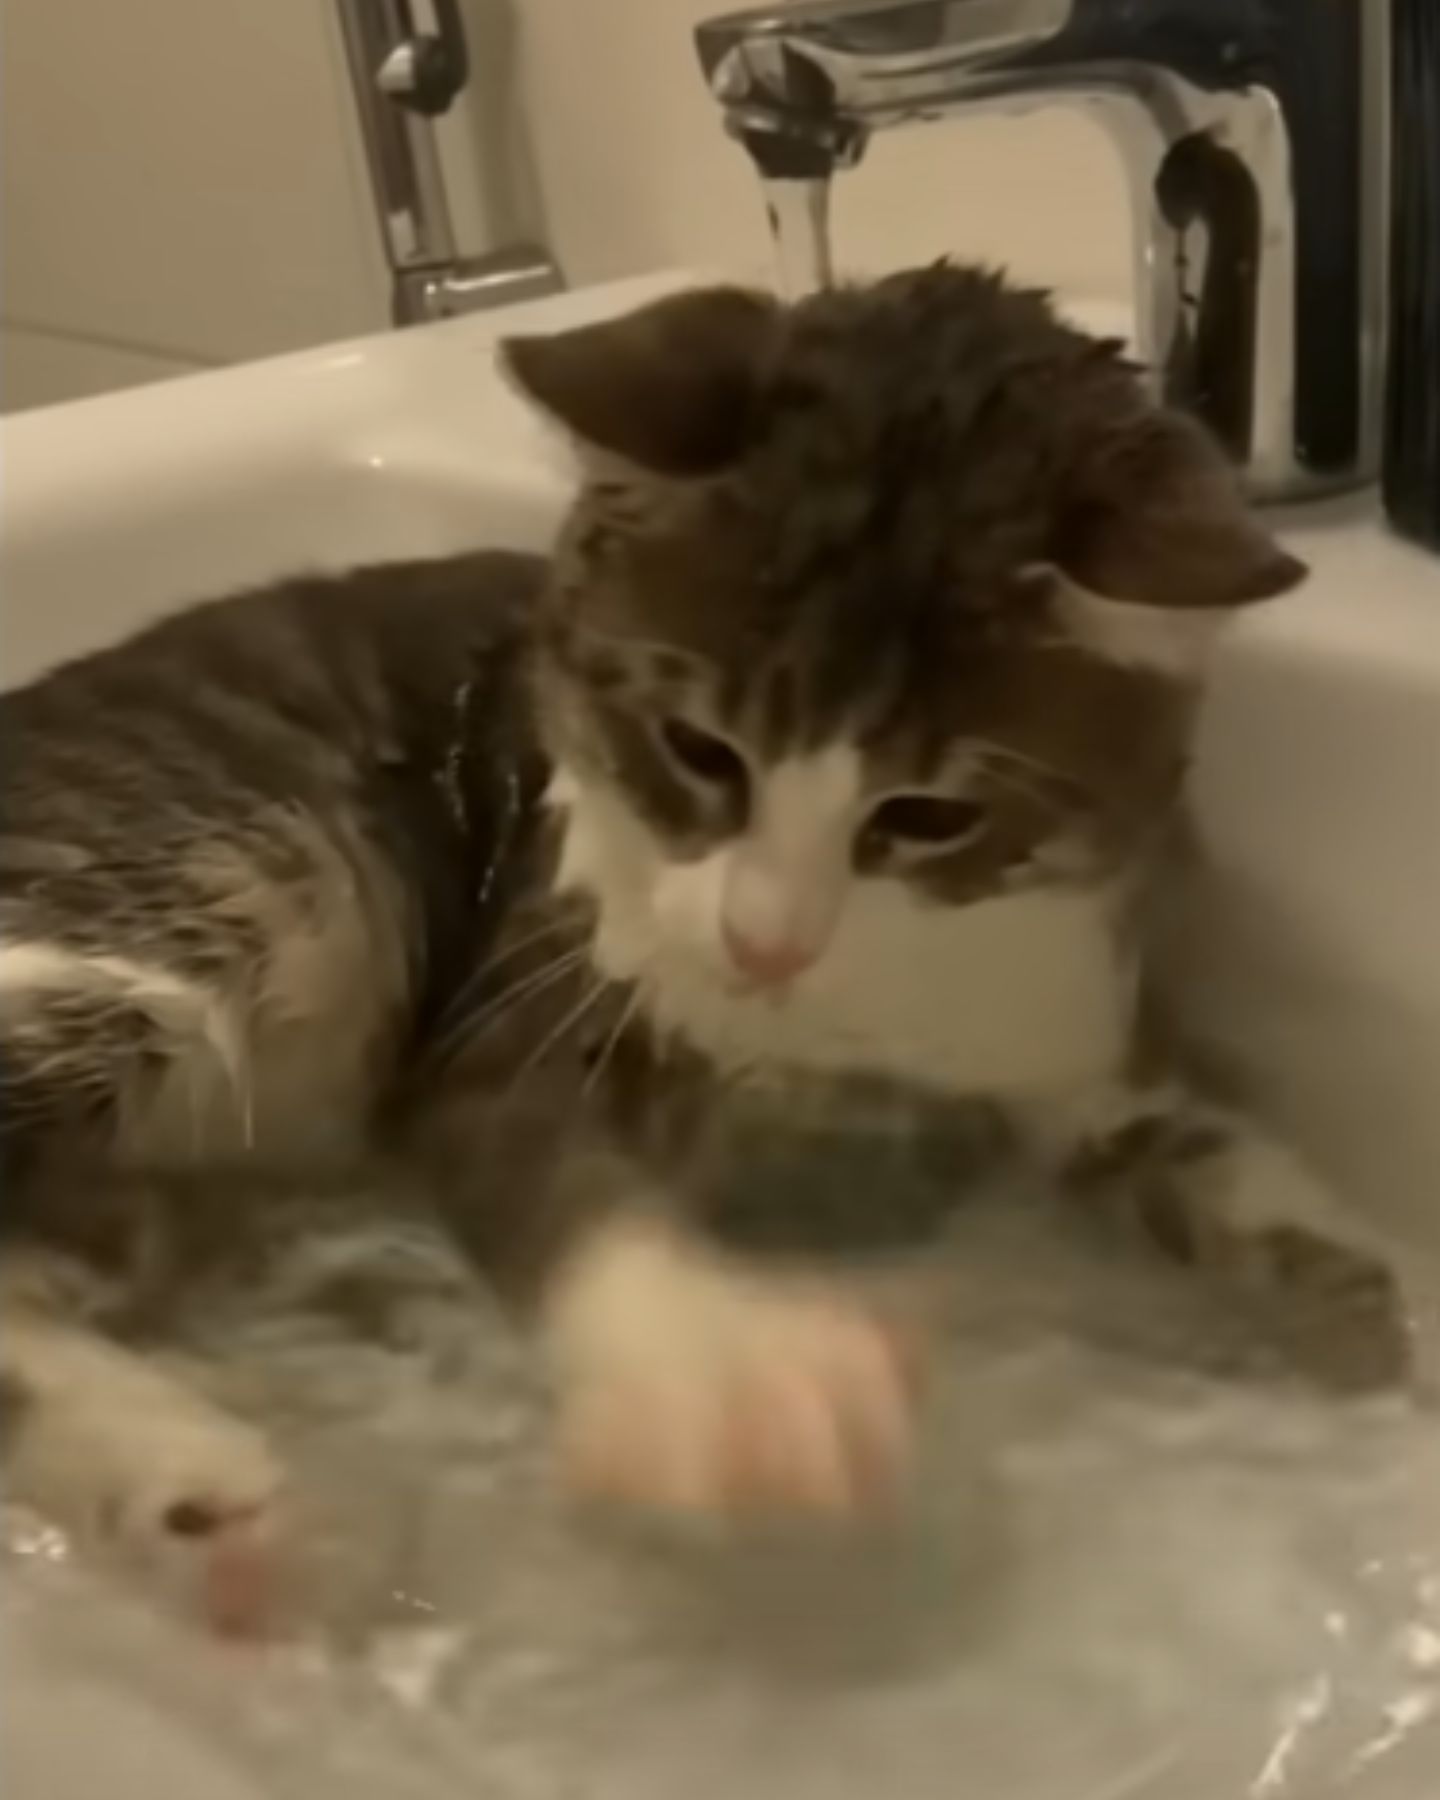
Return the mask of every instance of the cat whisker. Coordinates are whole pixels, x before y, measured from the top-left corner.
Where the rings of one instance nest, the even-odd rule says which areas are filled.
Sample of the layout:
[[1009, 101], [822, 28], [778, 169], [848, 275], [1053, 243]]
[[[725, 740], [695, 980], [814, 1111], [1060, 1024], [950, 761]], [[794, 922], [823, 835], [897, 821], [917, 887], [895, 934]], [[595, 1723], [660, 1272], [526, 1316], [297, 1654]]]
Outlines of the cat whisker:
[[976, 756], [983, 772], [1002, 785], [1008, 785], [1015, 791], [1052, 806], [1061, 804], [1056, 789], [1073, 790], [1076, 785], [1072, 777], [1042, 760], [1012, 747], [987, 739], [967, 740], [966, 748]]
[[532, 931], [511, 942], [507, 942], [499, 954], [485, 961], [476, 976], [486, 975], [503, 966], [524, 950], [557, 934], [575, 927], [577, 920], [572, 916], [564, 914], [557, 917], [552, 917]]
[[966, 746], [992, 762], [1011, 765], [1025, 770], [1046, 781], [1066, 786], [1074, 786], [1074, 778], [1065, 771], [1041, 758], [1012, 746], [988, 739], [970, 739]]
[[[497, 971], [524, 951], [572, 926], [576, 922], [568, 916], [551, 919], [535, 930], [506, 945], [497, 956], [484, 959], [472, 970], [452, 996], [446, 1008], [447, 1015], [463, 1023], [467, 1006], [477, 990]], [[442, 1023], [442, 1041], [445, 1028]]]
[[245, 1047], [236, 1041], [233, 1033], [223, 1028], [214, 1033], [214, 1046], [230, 1089], [245, 1150], [253, 1150], [255, 1142], [254, 1096], [252, 1074]]
[[588, 953], [587, 947], [582, 946], [561, 955], [512, 985], [475, 1014], [457, 1019], [450, 1029], [437, 1040], [436, 1053], [446, 1056], [462, 1045], [471, 1046], [524, 1003], [555, 984], [583, 963]]
[[989, 781], [1013, 794], [1052, 810], [1058, 810], [1060, 803], [1053, 791], [1048, 791], [1037, 781], [1029, 780], [1015, 772], [994, 767], [986, 767], [983, 772]]
[[[672, 641], [664, 638], [648, 638], [622, 633], [609, 632], [588, 626], [582, 631], [583, 644], [617, 649], [621, 651], [670, 659], [676, 657], [676, 647]], [[687, 658], [698, 668], [706, 664], [709, 659], [693, 654]]]
[[587, 1096], [597, 1087], [607, 1066], [611, 1060], [626, 1029], [639, 1007], [644, 990], [638, 978], [634, 983], [628, 1000], [621, 1009], [594, 1065], [587, 1076], [582, 1089], [582, 1097]]
[[537, 1068], [594, 1007], [612, 985], [608, 978], [600, 978], [575, 1007], [571, 1009], [524, 1060], [508, 1084], [504, 1098], [508, 1100], [512, 1097], [527, 1074]]

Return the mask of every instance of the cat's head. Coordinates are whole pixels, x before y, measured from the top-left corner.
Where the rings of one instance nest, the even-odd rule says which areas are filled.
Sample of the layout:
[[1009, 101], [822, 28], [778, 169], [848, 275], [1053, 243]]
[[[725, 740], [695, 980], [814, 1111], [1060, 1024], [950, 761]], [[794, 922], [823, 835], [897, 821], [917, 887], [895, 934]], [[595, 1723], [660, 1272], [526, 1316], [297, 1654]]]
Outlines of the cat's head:
[[539, 673], [559, 800], [571, 810], [570, 874], [656, 948], [709, 963], [721, 978], [761, 986], [789, 982], [821, 960], [859, 883], [899, 884], [921, 902], [959, 906], [1026, 885], [1109, 881], [1152, 835], [1176, 790], [1207, 641], [1231, 610], [1291, 588], [1305, 573], [1251, 518], [1219, 453], [1191, 422], [1154, 407], [1119, 350], [1061, 325], [1044, 298], [977, 271], [942, 267], [817, 296], [792, 307], [737, 289], [685, 293], [610, 322], [507, 345], [508, 366], [525, 392], [574, 436], [588, 475], [557, 552]]

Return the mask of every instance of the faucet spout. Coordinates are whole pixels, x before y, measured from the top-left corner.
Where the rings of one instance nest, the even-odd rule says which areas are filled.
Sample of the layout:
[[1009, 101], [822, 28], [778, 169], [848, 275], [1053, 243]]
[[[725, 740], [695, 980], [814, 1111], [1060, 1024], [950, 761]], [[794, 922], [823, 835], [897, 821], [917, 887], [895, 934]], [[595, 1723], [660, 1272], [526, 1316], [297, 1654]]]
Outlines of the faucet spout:
[[790, 235], [823, 229], [824, 211], [812, 198], [860, 158], [874, 133], [941, 116], [1084, 102], [1108, 128], [1126, 170], [1135, 214], [1134, 311], [1137, 350], [1160, 397], [1198, 413], [1229, 451], [1257, 498], [1296, 498], [1368, 482], [1378, 468], [1384, 274], [1383, 109], [1388, 0], [1050, 0], [807, 0], [803, 4], [725, 15], [703, 22], [696, 35], [701, 64], [731, 133], [747, 149], [768, 189], [773, 218], [780, 184], [809, 183], [807, 207], [781, 204], [777, 236], [784, 264], [825, 270], [822, 254], [797, 255]]

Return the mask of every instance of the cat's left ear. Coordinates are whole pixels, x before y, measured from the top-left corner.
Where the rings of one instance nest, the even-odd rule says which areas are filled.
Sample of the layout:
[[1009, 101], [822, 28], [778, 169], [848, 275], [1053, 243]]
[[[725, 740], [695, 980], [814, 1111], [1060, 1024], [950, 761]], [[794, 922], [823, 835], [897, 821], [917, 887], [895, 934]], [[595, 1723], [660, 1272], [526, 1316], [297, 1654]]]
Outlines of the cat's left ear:
[[1238, 608], [1282, 594], [1304, 579], [1307, 567], [1277, 545], [1248, 509], [1230, 466], [1206, 434], [1184, 417], [1149, 410], [1133, 413], [1099, 441], [1091, 458], [1078, 467], [1052, 546], [1048, 615], [1066, 641], [1109, 662], [1189, 680], [1202, 675], [1220, 629]]
[[1298, 585], [1308, 572], [1304, 564], [1281, 548], [1248, 509], [1231, 468], [1204, 430], [1178, 414], [1150, 412], [1127, 421], [1078, 472], [1059, 522], [1051, 559], [1080, 589], [1112, 601], [1177, 610], [1229, 610], [1280, 595]]
[[743, 451], [778, 341], [782, 310], [770, 296], [735, 288], [716, 288], [676, 294], [617, 318], [546, 337], [511, 338], [502, 345], [503, 365], [528, 397], [572, 432], [581, 446], [615, 456], [642, 470], [670, 477], [695, 477], [718, 472]]

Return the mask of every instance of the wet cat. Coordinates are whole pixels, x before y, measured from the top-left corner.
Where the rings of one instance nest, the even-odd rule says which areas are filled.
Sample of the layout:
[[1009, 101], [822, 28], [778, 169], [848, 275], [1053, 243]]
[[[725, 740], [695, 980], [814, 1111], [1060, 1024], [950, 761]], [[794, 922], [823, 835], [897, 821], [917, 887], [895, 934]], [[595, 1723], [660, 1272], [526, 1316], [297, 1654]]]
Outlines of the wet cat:
[[192, 1560], [217, 1617], [254, 1578], [278, 1523], [282, 1473], [262, 1439], [180, 1386], [141, 1355], [150, 1310], [195, 1266], [261, 1236], [255, 1172], [330, 1184], [357, 1158], [391, 1158], [491, 1277], [533, 1313], [554, 1363], [560, 1434], [581, 1484], [675, 1509], [854, 1508], [902, 1468], [910, 1411], [907, 1329], [839, 1279], [769, 1263], [726, 1242], [724, 1195], [746, 1187], [722, 1121], [760, 1118], [751, 1161], [786, 1120], [979, 1104], [1006, 1141], [1098, 1205], [1117, 1204], [1169, 1255], [1221, 1275], [1323, 1341], [1337, 1295], [1365, 1310], [1370, 1377], [1404, 1368], [1404, 1321], [1385, 1269], [1331, 1221], [1303, 1176], [1189, 1093], [1140, 1032], [1137, 918], [1174, 815], [1209, 644], [1228, 614], [1293, 588], [1304, 572], [1246, 512], [1220, 455], [1191, 423], [1153, 407], [1120, 350], [1061, 324], [1044, 299], [984, 273], [946, 266], [785, 305], [738, 289], [688, 292], [611, 322], [506, 347], [514, 381], [576, 441], [585, 476], [551, 563], [489, 554], [296, 582], [196, 609], [8, 696], [3, 712], [4, 1401], [14, 1487], [154, 1553]]

